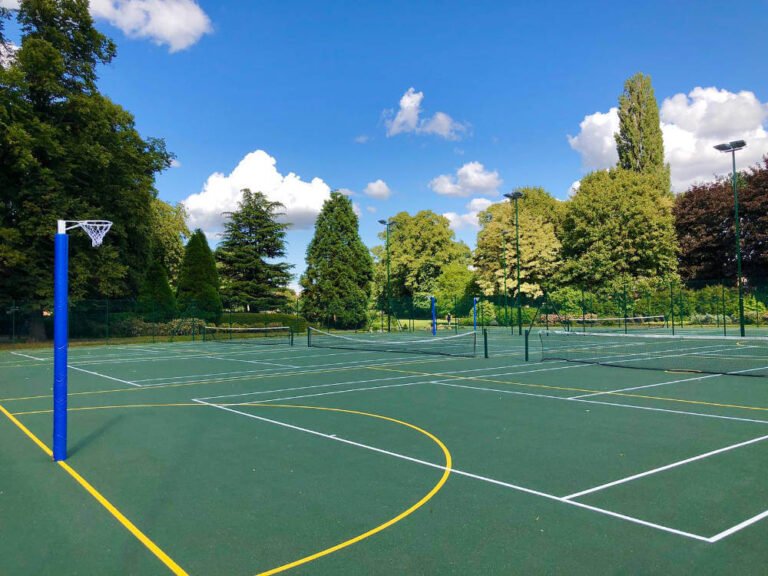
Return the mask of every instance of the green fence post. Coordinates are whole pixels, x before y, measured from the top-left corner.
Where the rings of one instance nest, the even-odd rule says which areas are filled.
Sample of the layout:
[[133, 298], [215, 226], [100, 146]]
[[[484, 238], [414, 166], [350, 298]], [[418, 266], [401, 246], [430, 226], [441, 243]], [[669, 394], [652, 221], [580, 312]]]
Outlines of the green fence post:
[[484, 354], [484, 358], [489, 358], [488, 345], [488, 332], [486, 328], [483, 328], [483, 332]]
[[670, 280], [670, 301], [671, 311], [672, 331], [672, 335], [675, 335], [675, 317], [674, 294], [674, 287], [672, 282]]
[[525, 361], [528, 362], [529, 360], [529, 341], [530, 329], [525, 330]]

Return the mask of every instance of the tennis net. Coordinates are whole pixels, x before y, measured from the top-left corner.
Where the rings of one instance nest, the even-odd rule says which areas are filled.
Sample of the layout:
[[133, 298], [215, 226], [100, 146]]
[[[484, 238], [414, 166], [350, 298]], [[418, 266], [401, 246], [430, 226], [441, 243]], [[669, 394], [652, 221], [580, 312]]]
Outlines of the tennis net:
[[450, 356], [471, 357], [476, 356], [477, 341], [476, 332], [470, 332], [443, 337], [415, 338], [410, 338], [403, 336], [392, 338], [386, 335], [374, 334], [367, 336], [359, 335], [355, 337], [327, 332], [309, 327], [308, 332], [308, 347], [344, 349], [379, 352], [388, 352], [418, 354], [430, 354]]
[[264, 345], [273, 345], [282, 344], [293, 345], [293, 333], [291, 327], [286, 326], [266, 327], [248, 327], [244, 328], [228, 327], [205, 326], [203, 332], [203, 340], [208, 341], [226, 343], [238, 343]]
[[554, 331], [539, 332], [542, 360], [558, 360], [633, 368], [716, 374], [768, 377], [768, 338], [750, 338], [685, 335], [681, 336], [646, 334], [593, 333]]
[[594, 317], [572, 318], [571, 323], [572, 329], [586, 331], [602, 331], [611, 332], [632, 331], [646, 329], [664, 328], [666, 324], [665, 316], [661, 315], [649, 316], [617, 317], [612, 318], [606, 317]]

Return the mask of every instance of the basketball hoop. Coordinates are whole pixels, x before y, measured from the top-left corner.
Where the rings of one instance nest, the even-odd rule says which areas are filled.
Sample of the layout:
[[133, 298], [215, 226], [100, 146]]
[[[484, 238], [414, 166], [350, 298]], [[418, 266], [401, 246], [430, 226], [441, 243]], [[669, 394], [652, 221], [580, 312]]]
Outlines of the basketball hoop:
[[[59, 233], [64, 233], [68, 230], [80, 227], [88, 234], [91, 239], [93, 248], [101, 245], [105, 236], [112, 226], [112, 222], [104, 220], [87, 220], [83, 221], [59, 221]], [[67, 224], [73, 224], [68, 227]]]

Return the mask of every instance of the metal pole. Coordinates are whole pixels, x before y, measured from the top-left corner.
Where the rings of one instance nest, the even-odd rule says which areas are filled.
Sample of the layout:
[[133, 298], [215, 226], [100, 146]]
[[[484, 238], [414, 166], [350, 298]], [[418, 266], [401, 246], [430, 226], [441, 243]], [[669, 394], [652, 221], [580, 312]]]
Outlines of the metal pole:
[[737, 187], [737, 177], [735, 159], [735, 150], [732, 150], [732, 164], [733, 168], [732, 175], [732, 182], [734, 198], [734, 207], [735, 231], [737, 255], [737, 278], [739, 305], [740, 336], [744, 338], [745, 332], [744, 306], [742, 280], [742, 259], [740, 233], [739, 208], [738, 192]]
[[517, 290], [516, 295], [517, 303], [518, 335], [522, 335], [522, 320], [520, 300], [520, 260], [519, 237], [518, 208], [518, 198], [514, 197], [515, 211], [515, 219], [516, 241], [517, 278]]
[[723, 335], [725, 336], [727, 335], [726, 318], [726, 314], [725, 291], [725, 282], [721, 283], [722, 301], [722, 305], [723, 327]]
[[387, 331], [391, 333], [391, 303], [390, 280], [390, 254], [389, 250], [390, 228], [390, 223], [391, 222], [387, 221], [386, 226], [386, 248], [387, 262], [386, 266], [387, 276]]
[[504, 320], [505, 324], [507, 323], [511, 324], [508, 314], [507, 286], [507, 269], [506, 246], [506, 236], [502, 230], [502, 236], [503, 258], [502, 264], [503, 270], [503, 277], [504, 299]]

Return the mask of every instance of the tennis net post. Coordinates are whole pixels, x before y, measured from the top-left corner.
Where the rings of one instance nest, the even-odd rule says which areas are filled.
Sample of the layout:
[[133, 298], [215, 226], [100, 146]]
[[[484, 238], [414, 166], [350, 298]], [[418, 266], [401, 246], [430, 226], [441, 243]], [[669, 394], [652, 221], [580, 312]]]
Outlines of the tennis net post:
[[483, 336], [484, 354], [484, 358], [489, 358], [488, 345], [488, 332], [486, 328], [483, 328]]

